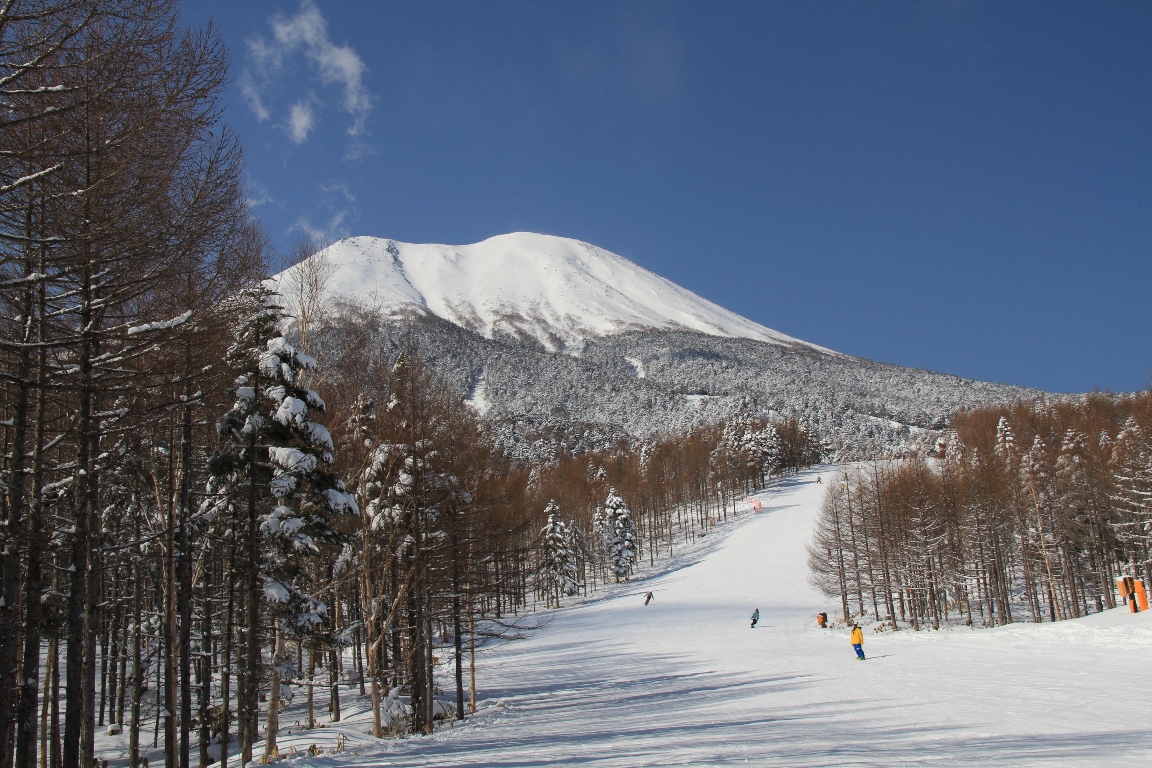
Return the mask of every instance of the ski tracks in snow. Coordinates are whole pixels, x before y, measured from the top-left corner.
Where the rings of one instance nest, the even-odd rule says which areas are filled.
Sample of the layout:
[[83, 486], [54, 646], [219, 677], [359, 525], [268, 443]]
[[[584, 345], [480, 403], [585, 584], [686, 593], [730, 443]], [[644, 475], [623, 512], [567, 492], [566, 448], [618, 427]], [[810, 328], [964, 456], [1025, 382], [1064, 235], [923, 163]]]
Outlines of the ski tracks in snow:
[[[782, 481], [760, 495], [765, 508], [716, 530], [689, 554], [676, 556], [660, 572], [552, 613], [549, 625], [526, 640], [507, 643], [483, 655], [478, 674], [483, 704], [475, 718], [429, 737], [385, 741], [356, 756], [312, 758], [307, 765], [500, 767], [521, 766], [780, 766], [1003, 765], [1063, 766], [1152, 765], [1152, 738], [1147, 729], [1148, 651], [1152, 646], [1152, 613], [1133, 616], [1117, 610], [1055, 625], [1015, 625], [998, 629], [867, 634], [865, 663], [856, 662], [845, 630], [816, 628], [815, 613], [839, 614], [838, 606], [807, 585], [806, 548], [825, 486], [815, 483], [824, 466]], [[749, 615], [759, 607], [762, 624], [750, 630]], [[643, 595], [652, 589], [658, 597], [644, 607]]]

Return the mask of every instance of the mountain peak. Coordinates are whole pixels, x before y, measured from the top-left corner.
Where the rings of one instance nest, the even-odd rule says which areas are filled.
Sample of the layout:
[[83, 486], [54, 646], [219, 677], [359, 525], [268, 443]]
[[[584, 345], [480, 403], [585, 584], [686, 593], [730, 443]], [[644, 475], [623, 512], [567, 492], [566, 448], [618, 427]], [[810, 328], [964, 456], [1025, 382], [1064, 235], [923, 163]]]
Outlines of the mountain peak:
[[614, 253], [582, 241], [526, 231], [499, 235], [471, 245], [414, 244], [366, 236], [343, 239], [325, 250], [331, 272], [327, 292], [357, 300], [391, 315], [415, 311], [434, 315], [489, 338], [504, 334], [536, 340], [552, 351], [578, 351], [586, 340], [637, 330], [687, 330], [718, 336], [751, 339], [789, 346], [800, 346], [827, 353], [831, 351], [796, 339], [739, 316]]

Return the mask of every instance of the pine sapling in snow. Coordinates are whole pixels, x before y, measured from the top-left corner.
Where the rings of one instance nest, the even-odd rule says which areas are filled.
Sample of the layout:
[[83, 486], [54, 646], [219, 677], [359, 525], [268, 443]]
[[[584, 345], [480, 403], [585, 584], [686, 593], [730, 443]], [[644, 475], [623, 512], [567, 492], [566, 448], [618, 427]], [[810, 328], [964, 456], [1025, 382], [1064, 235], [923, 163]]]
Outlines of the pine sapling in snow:
[[561, 594], [571, 596], [577, 594], [579, 587], [576, 562], [575, 542], [572, 533], [572, 528], [559, 517], [559, 506], [551, 499], [545, 511], [548, 515], [548, 520], [542, 531], [540, 575], [542, 582], [549, 597], [549, 604], [559, 608]]
[[633, 571], [638, 547], [636, 541], [634, 525], [625, 502], [616, 492], [615, 488], [610, 487], [601, 516], [601, 528], [606, 547], [609, 564], [618, 582], [627, 579]]

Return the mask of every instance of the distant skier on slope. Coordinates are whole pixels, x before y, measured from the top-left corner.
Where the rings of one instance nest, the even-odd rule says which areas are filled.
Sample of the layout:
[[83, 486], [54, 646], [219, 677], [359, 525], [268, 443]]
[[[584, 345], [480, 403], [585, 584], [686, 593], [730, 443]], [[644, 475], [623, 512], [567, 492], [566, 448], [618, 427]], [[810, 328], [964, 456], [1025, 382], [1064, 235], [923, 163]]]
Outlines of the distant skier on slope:
[[819, 628], [824, 629], [827, 625], [827, 612], [820, 612], [817, 616], [817, 620]]
[[751, 617], [751, 628], [755, 628], [755, 627], [758, 622], [760, 617], [760, 613], [758, 608], [754, 610], [754, 611]]
[[865, 655], [862, 648], [863, 642], [863, 633], [861, 628], [858, 624], [854, 624], [851, 636], [851, 643], [857, 655], [858, 660], [865, 660]]
[[646, 593], [644, 605], [647, 606], [654, 598], [654, 593], [650, 591]]

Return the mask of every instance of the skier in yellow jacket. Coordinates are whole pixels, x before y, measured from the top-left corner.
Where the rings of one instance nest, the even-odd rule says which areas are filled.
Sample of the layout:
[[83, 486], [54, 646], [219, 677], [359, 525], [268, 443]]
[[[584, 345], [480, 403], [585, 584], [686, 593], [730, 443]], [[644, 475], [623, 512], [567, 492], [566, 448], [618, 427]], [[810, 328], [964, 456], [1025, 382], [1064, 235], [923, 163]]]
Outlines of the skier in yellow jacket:
[[851, 643], [857, 655], [858, 660], [865, 660], [865, 655], [862, 648], [863, 640], [863, 634], [862, 630], [858, 624], [854, 624], [851, 635]]

